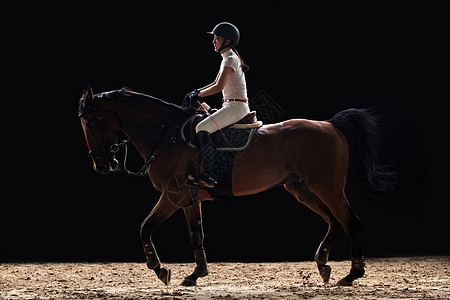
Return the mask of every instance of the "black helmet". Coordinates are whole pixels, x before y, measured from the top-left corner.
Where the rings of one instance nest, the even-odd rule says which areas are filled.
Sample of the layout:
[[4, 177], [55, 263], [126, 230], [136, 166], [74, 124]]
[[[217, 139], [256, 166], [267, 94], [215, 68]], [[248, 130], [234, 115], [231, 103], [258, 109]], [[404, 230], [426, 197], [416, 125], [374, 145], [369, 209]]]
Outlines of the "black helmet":
[[221, 50], [220, 48], [218, 52], [219, 52], [224, 49], [222, 48], [228, 47], [235, 48], [238, 44], [240, 39], [240, 35], [239, 31], [236, 26], [228, 22], [222, 22], [217, 25], [214, 28], [211, 32], [207, 32], [210, 34], [219, 35], [217, 36], [222, 36], [226, 39], [229, 39], [231, 42], [228, 46], [222, 45]]

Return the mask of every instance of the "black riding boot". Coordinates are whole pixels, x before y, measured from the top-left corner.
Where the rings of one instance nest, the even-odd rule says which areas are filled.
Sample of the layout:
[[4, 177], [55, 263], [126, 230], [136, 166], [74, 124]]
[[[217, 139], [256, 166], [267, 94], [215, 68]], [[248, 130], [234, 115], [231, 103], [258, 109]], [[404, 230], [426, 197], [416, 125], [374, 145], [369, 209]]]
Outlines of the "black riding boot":
[[200, 156], [203, 162], [203, 172], [199, 172], [198, 176], [194, 177], [190, 175], [188, 177], [193, 183], [197, 185], [202, 184], [209, 188], [213, 188], [217, 183], [216, 179], [217, 175], [212, 167], [214, 163], [218, 158], [218, 154], [212, 142], [209, 132], [205, 131], [198, 131], [197, 136], [199, 143], [200, 152]]

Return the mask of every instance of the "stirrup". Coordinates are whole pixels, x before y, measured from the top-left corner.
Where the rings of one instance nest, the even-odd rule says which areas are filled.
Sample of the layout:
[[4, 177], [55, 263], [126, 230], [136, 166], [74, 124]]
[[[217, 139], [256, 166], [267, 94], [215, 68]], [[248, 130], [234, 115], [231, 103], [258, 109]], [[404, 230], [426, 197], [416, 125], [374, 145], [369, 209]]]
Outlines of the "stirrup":
[[188, 178], [194, 185], [202, 187], [213, 188], [217, 183], [218, 182], [214, 179], [204, 174], [201, 174], [198, 178], [188, 174]]

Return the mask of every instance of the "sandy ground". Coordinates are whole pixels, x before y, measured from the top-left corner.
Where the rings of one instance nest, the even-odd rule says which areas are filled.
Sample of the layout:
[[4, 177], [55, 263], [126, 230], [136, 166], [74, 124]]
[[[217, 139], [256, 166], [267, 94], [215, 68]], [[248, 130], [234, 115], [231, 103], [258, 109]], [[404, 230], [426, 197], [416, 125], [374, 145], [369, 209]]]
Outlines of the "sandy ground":
[[354, 282], [353, 287], [338, 287], [333, 284], [346, 274], [349, 268], [349, 261], [338, 262], [332, 261], [328, 264], [332, 267], [330, 283], [326, 285], [322, 283], [314, 262], [252, 263], [210, 263], [210, 276], [199, 278], [197, 287], [182, 287], [178, 285], [182, 278], [193, 271], [194, 264], [166, 264], [172, 271], [172, 282], [166, 288], [143, 263], [44, 263], [0, 264], [0, 299], [7, 299], [263, 299], [344, 299], [348, 298], [367, 299], [450, 299], [450, 257], [410, 257], [408, 258], [379, 258], [366, 260], [366, 276]]

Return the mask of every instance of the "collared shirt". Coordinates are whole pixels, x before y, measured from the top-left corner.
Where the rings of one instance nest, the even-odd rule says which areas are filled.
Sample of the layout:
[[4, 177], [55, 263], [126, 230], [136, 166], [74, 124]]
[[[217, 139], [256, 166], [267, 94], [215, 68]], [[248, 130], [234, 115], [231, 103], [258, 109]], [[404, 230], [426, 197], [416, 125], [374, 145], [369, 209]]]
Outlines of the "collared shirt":
[[238, 56], [230, 49], [220, 55], [224, 58], [221, 63], [221, 68], [226, 67], [232, 68], [234, 72], [233, 72], [223, 90], [223, 99], [239, 99], [248, 100], [247, 93], [247, 89], [246, 84], [245, 75], [241, 67], [241, 62]]

